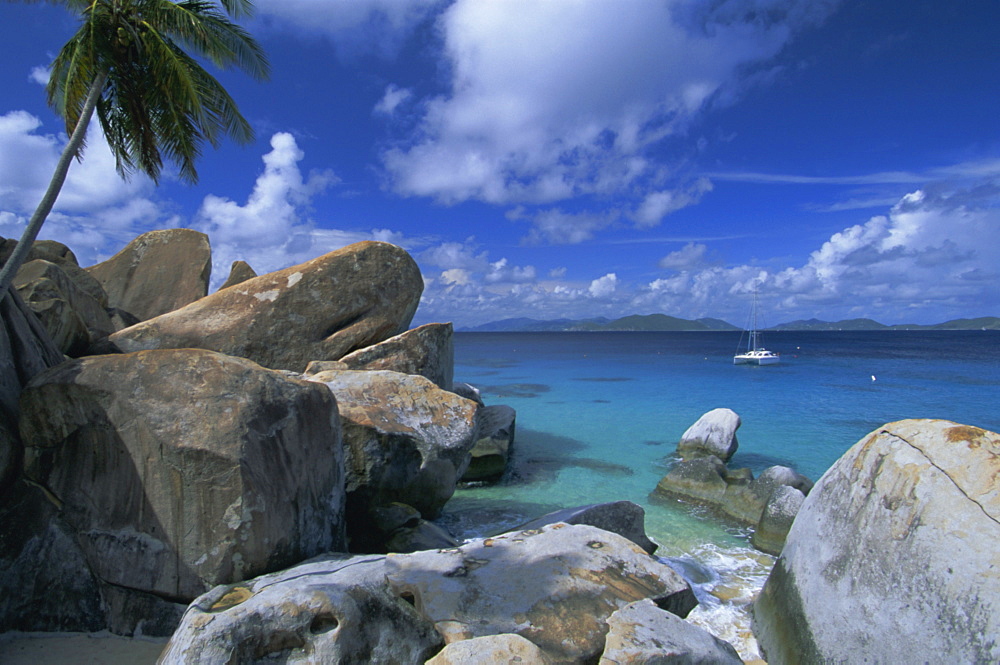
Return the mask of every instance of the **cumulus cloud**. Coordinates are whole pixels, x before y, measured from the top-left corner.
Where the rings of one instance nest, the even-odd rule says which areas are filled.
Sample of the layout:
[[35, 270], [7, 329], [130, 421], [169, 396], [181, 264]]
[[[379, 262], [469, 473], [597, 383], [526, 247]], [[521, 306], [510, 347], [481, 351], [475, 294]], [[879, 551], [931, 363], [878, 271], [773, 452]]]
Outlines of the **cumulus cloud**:
[[658, 264], [660, 268], [668, 270], [689, 270], [702, 267], [704, 263], [707, 250], [707, 246], [700, 243], [689, 242], [682, 249], [672, 252], [660, 260]]
[[444, 242], [423, 250], [418, 257], [422, 264], [447, 269], [460, 269], [472, 272], [483, 272], [487, 270], [489, 265], [488, 253], [480, 250], [474, 238], [469, 238], [462, 242]]
[[506, 282], [511, 283], [534, 282], [536, 279], [536, 269], [532, 266], [511, 266], [506, 258], [501, 258], [500, 260], [490, 263], [489, 269], [484, 278], [487, 283], [499, 283]]
[[370, 235], [316, 229], [308, 215], [312, 199], [340, 180], [329, 170], [314, 171], [305, 178], [297, 165], [305, 156], [290, 133], [278, 132], [270, 139], [271, 151], [262, 157], [265, 166], [245, 204], [211, 194], [205, 197], [194, 221], [194, 227], [208, 234], [213, 246], [213, 282], [224, 280], [232, 260], [247, 260], [258, 273], [270, 271], [309, 259], [359, 239], [368, 239]]
[[738, 325], [744, 322], [752, 291], [758, 287], [764, 305], [765, 325], [814, 316], [831, 320], [866, 316], [887, 323], [934, 323], [947, 316], [994, 315], [1000, 310], [1000, 291], [983, 286], [1000, 281], [994, 248], [1000, 246], [1000, 181], [992, 179], [960, 188], [931, 183], [900, 198], [885, 212], [832, 234], [799, 264], [739, 264], [724, 266], [705, 260], [712, 251], [711, 242], [691, 242], [660, 260], [660, 269], [669, 272], [637, 285], [623, 279], [620, 272], [599, 273], [579, 283], [567, 279], [565, 268], [551, 271], [546, 280], [517, 281], [513, 273], [505, 283], [490, 283], [486, 278], [492, 265], [506, 271], [510, 262], [489, 260], [477, 246], [441, 250], [457, 267], [427, 291], [418, 316], [425, 320], [455, 320], [467, 325], [508, 317], [557, 318], [618, 317], [636, 313], [662, 312], [686, 318], [719, 317]]
[[436, 9], [443, 4], [443, 0], [259, 0], [256, 4], [258, 14], [276, 19], [283, 24], [315, 34], [330, 37], [340, 52], [346, 55], [372, 52], [387, 57], [393, 55], [416, 27]]
[[[154, 188], [152, 182], [139, 174], [125, 182], [116, 174], [114, 158], [97, 123], [92, 123], [88, 133], [88, 144], [81, 161], [73, 161], [54, 207], [41, 230], [39, 238], [60, 240], [72, 248], [83, 265], [89, 265], [103, 259], [129, 241], [139, 227], [146, 230], [175, 222], [174, 218], [151, 198]], [[67, 139], [64, 134], [44, 133], [41, 119], [25, 111], [14, 110], [0, 116], [0, 236], [19, 238], [29, 217], [43, 196]]]
[[51, 72], [48, 68], [40, 66], [33, 67], [29, 75], [29, 80], [44, 86], [48, 84]]
[[614, 294], [618, 283], [618, 279], [616, 273], [609, 273], [601, 277], [592, 281], [589, 288], [589, 294], [595, 298], [606, 298]]
[[624, 13], [618, 2], [537, 2], [531, 0], [485, 3], [478, 0], [456, 0], [438, 19], [451, 74], [449, 93], [429, 100], [417, 140], [388, 149], [382, 157], [398, 192], [431, 197], [447, 202], [476, 199], [497, 203], [550, 202], [592, 193], [615, 193], [636, 185], [650, 193], [635, 216], [640, 225], [652, 225], [673, 209], [686, 204], [682, 195], [667, 196], [653, 186], [660, 170], [648, 157], [646, 148], [683, 130], [719, 90], [725, 88], [777, 53], [800, 27], [824, 19], [835, 2], [782, 0], [635, 3]]
[[661, 267], [684, 272], [652, 281], [635, 296], [635, 304], [695, 315], [729, 316], [738, 322], [738, 296], [748, 294], [756, 283], [769, 301], [768, 309], [777, 320], [814, 317], [820, 312], [828, 318], [870, 317], [885, 322], [935, 322], [928, 317], [941, 317], [937, 312], [950, 311], [957, 317], [979, 311], [985, 316], [1000, 310], [1000, 298], [995, 289], [983, 289], [984, 282], [1000, 279], [992, 248], [1000, 246], [1000, 184], [991, 182], [963, 189], [940, 189], [934, 185], [906, 194], [887, 212], [833, 234], [800, 265], [768, 270], [749, 265], [682, 270], [686, 258], [695, 257], [702, 251], [693, 244], [664, 258]]
[[[67, 141], [65, 135], [41, 133], [42, 121], [28, 112], [19, 110], [0, 115], [0, 207], [22, 213], [32, 211], [41, 198], [55, 169], [56, 163]], [[89, 213], [152, 193], [153, 185], [147, 178], [137, 175], [129, 181], [123, 180], [116, 175], [114, 158], [97, 123], [92, 123], [88, 135], [88, 145], [81, 160], [73, 163], [54, 207], [54, 211], [71, 214]]]

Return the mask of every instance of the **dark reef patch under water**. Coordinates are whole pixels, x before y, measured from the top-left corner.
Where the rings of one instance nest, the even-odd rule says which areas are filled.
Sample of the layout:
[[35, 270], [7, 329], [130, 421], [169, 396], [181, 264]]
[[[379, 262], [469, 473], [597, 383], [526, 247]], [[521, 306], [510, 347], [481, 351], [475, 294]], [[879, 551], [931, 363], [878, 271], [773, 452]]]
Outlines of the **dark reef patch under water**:
[[499, 397], [534, 398], [551, 391], [551, 387], [545, 384], [531, 383], [510, 383], [508, 384], [490, 385], [480, 387], [480, 392], [484, 395]]
[[578, 377], [573, 379], [574, 381], [593, 382], [608, 382], [608, 383], [632, 381], [635, 379], [631, 377]]

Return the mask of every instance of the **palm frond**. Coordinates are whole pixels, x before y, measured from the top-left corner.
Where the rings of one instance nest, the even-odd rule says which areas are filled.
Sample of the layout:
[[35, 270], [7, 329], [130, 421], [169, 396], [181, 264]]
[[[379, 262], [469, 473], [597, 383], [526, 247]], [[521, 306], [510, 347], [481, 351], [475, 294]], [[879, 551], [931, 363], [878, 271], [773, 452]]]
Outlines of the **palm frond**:
[[265, 53], [247, 31], [232, 22], [223, 10], [242, 12], [253, 5], [248, 2], [219, 3], [213, 0], [90, 0], [83, 11], [83, 26], [56, 57], [49, 86], [49, 101], [66, 121], [68, 132], [75, 126], [90, 83], [101, 70], [109, 75], [103, 95], [97, 106], [97, 115], [116, 160], [117, 171], [126, 179], [138, 169], [158, 182], [165, 160], [177, 164], [182, 180], [197, 181], [197, 172], [194, 165], [205, 142], [217, 147], [226, 135], [239, 143], [253, 141], [253, 130], [223, 86], [194, 59], [202, 57], [221, 68], [237, 68], [260, 80], [267, 77], [269, 66]]

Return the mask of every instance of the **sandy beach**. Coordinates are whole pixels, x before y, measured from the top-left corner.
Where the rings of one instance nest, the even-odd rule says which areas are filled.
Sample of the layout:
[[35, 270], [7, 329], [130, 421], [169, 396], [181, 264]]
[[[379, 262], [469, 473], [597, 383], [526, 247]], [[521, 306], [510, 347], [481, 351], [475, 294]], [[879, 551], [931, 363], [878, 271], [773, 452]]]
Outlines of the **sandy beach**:
[[104, 632], [95, 634], [73, 633], [8, 633], [0, 635], [0, 665], [154, 665], [167, 640], [125, 638]]

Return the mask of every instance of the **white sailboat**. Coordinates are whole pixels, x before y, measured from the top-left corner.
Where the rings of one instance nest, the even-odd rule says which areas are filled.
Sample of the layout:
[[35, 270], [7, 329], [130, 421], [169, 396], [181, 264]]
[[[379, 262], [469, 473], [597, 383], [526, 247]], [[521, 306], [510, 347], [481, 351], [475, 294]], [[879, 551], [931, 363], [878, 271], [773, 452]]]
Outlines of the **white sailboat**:
[[[776, 353], [766, 349], [761, 344], [761, 335], [758, 330], [757, 311], [757, 292], [754, 288], [750, 317], [747, 327], [748, 339], [746, 350], [741, 353], [739, 348], [733, 359], [734, 364], [766, 365], [779, 364], [780, 356]], [[742, 335], [739, 346], [742, 347]]]

